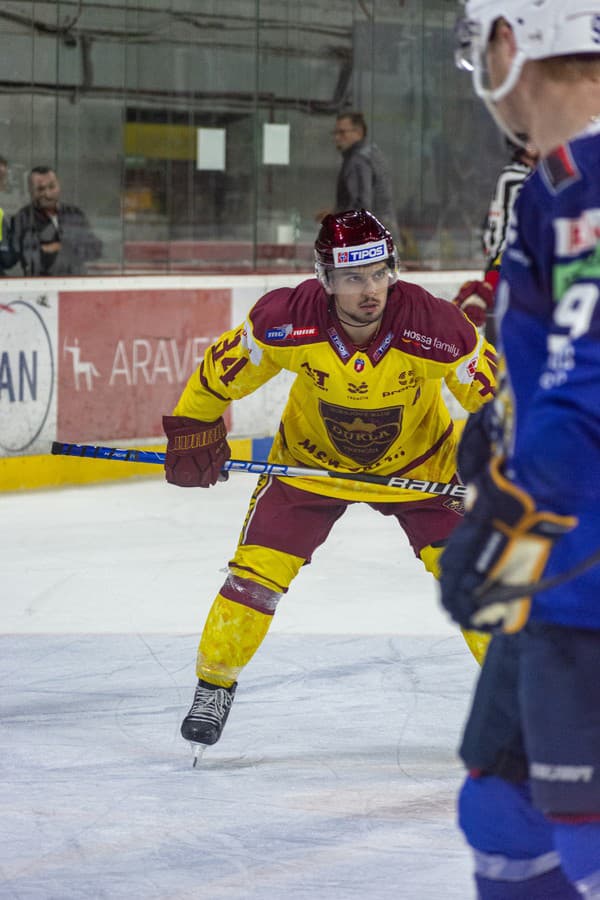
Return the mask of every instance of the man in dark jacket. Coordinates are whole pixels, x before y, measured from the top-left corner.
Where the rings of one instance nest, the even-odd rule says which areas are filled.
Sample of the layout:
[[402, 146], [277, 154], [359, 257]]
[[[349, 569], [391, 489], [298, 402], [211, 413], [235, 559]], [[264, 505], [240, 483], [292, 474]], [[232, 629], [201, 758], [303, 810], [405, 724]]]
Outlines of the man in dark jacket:
[[60, 276], [85, 274], [86, 262], [99, 258], [102, 252], [102, 243], [93, 233], [83, 211], [75, 206], [60, 202], [60, 183], [54, 170], [46, 166], [38, 166], [31, 170], [28, 181], [31, 203], [18, 211], [13, 218], [11, 232], [12, 249], [26, 276]]
[[14, 255], [9, 243], [9, 229], [7, 219], [5, 215], [4, 210], [0, 207], [0, 277], [5, 276], [5, 270], [11, 267], [15, 261]]
[[0, 155], [0, 277], [5, 277], [6, 271], [11, 268], [17, 260], [10, 243], [10, 237], [11, 217], [18, 205], [13, 202], [18, 194], [14, 181], [9, 175], [9, 164], [7, 159]]
[[370, 210], [398, 239], [398, 229], [392, 191], [392, 184], [388, 166], [380, 150], [374, 143], [367, 141], [367, 127], [362, 113], [348, 112], [337, 117], [334, 132], [335, 145], [343, 158], [337, 181], [336, 200], [336, 212], [364, 208]]

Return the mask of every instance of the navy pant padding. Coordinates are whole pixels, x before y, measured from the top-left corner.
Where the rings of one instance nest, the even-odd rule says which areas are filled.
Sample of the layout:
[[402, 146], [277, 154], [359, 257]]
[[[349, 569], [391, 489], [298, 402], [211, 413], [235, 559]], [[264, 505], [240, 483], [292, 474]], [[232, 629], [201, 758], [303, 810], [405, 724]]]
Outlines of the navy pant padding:
[[478, 892], [478, 900], [581, 900], [581, 895], [573, 886], [568, 883], [560, 869], [554, 869], [549, 872], [528, 880], [520, 882], [495, 881], [476, 876], [476, 881]]
[[487, 772], [517, 783], [530, 777], [533, 802], [540, 810], [551, 815], [600, 815], [600, 632], [564, 627], [533, 621], [516, 635], [497, 635], [491, 642], [479, 679], [470, 714], [464, 732], [460, 753], [468, 769]]
[[480, 778], [467, 777], [459, 797], [459, 824], [470, 846], [482, 853], [501, 856], [516, 860], [532, 860], [554, 851], [553, 824], [540, 812], [532, 806], [530, 792], [527, 784], [515, 785], [495, 776], [484, 776]]
[[523, 636], [521, 657], [520, 704], [523, 719], [533, 801], [537, 807], [551, 814], [585, 815], [600, 814], [600, 632], [580, 629], [569, 629], [534, 621]]
[[514, 635], [495, 635], [489, 646], [478, 681], [470, 713], [464, 731], [460, 752], [467, 769], [483, 771], [501, 776], [509, 781], [521, 782], [527, 779], [527, 763], [523, 744], [518, 701], [519, 649], [521, 633]]
[[600, 851], [600, 822], [591, 824], [575, 824], [571, 825], [555, 824], [555, 845], [560, 855], [562, 867], [572, 882], [576, 882], [595, 876], [595, 881], [600, 883]]

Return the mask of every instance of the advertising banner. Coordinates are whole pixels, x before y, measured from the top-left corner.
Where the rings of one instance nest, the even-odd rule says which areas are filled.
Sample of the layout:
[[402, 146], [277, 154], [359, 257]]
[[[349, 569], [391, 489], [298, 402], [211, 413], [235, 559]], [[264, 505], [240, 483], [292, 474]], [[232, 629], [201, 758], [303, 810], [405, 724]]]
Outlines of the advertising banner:
[[[115, 279], [6, 279], [0, 283], [0, 458], [11, 464], [10, 457], [39, 457], [48, 453], [53, 440], [78, 443], [107, 443], [124, 446], [147, 439], [164, 440], [161, 418], [172, 411], [185, 383], [202, 358], [208, 346], [225, 331], [242, 322], [251, 306], [268, 290], [301, 282], [306, 275], [287, 273], [276, 276], [147, 277]], [[231, 437], [273, 436], [294, 376], [284, 371], [253, 394], [233, 404], [225, 416]], [[451, 298], [461, 282], [477, 276], [474, 272], [402, 273], [401, 278], [417, 282], [436, 295]], [[456, 419], [466, 415], [446, 390], [447, 403]]]
[[55, 354], [57, 325], [57, 292], [24, 291], [11, 293], [5, 291], [0, 298], [0, 456], [47, 453], [55, 434], [56, 422], [56, 362]]
[[171, 412], [187, 380], [201, 360], [208, 345], [231, 326], [231, 289], [197, 289], [72, 291], [61, 293], [57, 352], [58, 360], [58, 391], [57, 438], [63, 441], [95, 442], [106, 440], [163, 437], [161, 417]]

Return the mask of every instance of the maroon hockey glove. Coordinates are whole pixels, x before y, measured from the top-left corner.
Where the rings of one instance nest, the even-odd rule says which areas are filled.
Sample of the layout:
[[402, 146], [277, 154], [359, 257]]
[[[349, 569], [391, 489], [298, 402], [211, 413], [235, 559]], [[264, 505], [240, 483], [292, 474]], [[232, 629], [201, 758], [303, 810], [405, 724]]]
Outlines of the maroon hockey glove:
[[221, 417], [211, 424], [183, 416], [163, 416], [163, 427], [168, 439], [165, 461], [166, 481], [184, 487], [209, 487], [217, 482], [227, 480], [229, 474], [221, 471], [223, 465], [231, 456], [231, 451], [226, 438], [227, 433], [225, 423]]
[[464, 282], [458, 293], [452, 301], [452, 303], [460, 308], [477, 328], [485, 324], [487, 313], [492, 311], [494, 306], [494, 288], [486, 281], [480, 281], [475, 280]]

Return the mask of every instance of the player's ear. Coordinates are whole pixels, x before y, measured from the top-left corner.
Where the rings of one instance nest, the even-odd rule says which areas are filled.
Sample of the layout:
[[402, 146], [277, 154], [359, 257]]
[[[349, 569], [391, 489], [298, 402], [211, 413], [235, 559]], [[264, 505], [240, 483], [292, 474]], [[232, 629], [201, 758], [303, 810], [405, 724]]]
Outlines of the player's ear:
[[495, 24], [493, 32], [494, 35], [494, 39], [500, 39], [508, 42], [509, 47], [514, 56], [517, 51], [517, 42], [511, 25], [504, 18], [499, 18]]

